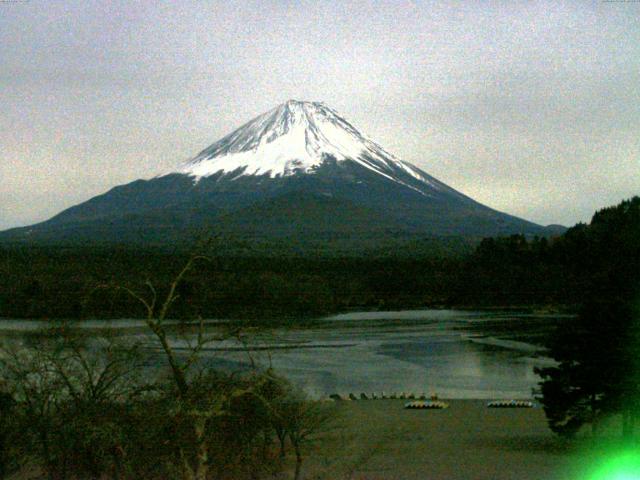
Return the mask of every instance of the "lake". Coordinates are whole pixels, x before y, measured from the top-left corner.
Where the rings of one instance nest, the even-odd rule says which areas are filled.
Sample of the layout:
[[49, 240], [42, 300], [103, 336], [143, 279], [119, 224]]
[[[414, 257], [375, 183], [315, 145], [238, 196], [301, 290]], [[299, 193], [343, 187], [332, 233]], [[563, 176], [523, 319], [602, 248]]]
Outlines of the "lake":
[[[443, 398], [476, 399], [511, 398], [530, 398], [539, 380], [532, 367], [552, 364], [537, 344], [565, 317], [556, 315], [537, 315], [518, 313], [441, 310], [413, 310], [394, 312], [354, 312], [321, 319], [311, 327], [262, 331], [248, 337], [246, 347], [234, 340], [215, 343], [203, 351], [203, 362], [210, 367], [234, 370], [248, 368], [252, 361], [263, 367], [271, 366], [317, 399], [333, 393], [409, 392], [416, 394], [436, 394]], [[156, 350], [156, 343], [142, 330], [143, 322], [134, 319], [108, 322], [94, 321], [83, 324], [86, 329], [121, 328], [126, 336], [134, 337], [145, 342], [150, 350]], [[0, 320], [0, 334], [14, 334], [35, 329], [39, 325], [31, 321]], [[172, 343], [179, 350], [186, 346], [186, 340], [175, 336]]]

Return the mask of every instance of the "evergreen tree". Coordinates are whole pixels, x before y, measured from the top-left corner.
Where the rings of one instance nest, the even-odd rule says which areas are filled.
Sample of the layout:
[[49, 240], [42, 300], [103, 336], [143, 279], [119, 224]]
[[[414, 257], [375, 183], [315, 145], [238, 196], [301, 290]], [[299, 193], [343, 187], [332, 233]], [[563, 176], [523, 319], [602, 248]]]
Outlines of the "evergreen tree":
[[640, 393], [640, 380], [637, 357], [640, 344], [638, 324], [640, 320], [631, 303], [620, 297], [589, 301], [577, 317], [561, 326], [549, 346], [551, 356], [558, 362], [557, 366], [535, 370], [542, 377], [541, 388], [541, 400], [551, 429], [560, 435], [573, 436], [584, 423], [590, 423], [594, 434], [598, 429], [598, 423], [603, 414], [623, 413], [625, 434], [630, 434], [632, 429], [632, 413], [636, 410], [635, 405]]
[[560, 434], [571, 436], [585, 423], [591, 423], [593, 430], [597, 431], [598, 419], [605, 414], [621, 414], [623, 418], [623, 435], [632, 435], [634, 416], [639, 412], [640, 386], [640, 197], [635, 197], [614, 207], [603, 209], [595, 214], [590, 225], [579, 225], [566, 232], [556, 247], [556, 256], [565, 260], [569, 268], [587, 278], [583, 306], [577, 318], [562, 324], [548, 345], [550, 356], [558, 362], [557, 366], [535, 370], [541, 377], [541, 398], [551, 429]]

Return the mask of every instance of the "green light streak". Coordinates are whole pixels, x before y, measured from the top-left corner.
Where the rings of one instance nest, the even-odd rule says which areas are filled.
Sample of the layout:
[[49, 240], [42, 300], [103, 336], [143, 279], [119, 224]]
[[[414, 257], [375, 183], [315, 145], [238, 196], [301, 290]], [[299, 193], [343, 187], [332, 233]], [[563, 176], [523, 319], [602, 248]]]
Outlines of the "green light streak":
[[612, 455], [602, 461], [597, 467], [587, 478], [589, 480], [640, 480], [640, 450], [612, 453]]

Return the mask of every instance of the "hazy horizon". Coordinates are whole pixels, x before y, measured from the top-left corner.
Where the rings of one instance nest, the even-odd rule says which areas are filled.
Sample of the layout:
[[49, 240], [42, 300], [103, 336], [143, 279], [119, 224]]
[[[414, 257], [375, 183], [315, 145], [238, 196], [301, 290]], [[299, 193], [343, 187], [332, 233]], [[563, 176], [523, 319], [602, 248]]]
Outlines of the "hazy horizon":
[[0, 99], [4, 107], [0, 119], [0, 229], [33, 224], [121, 184], [167, 172], [245, 122], [291, 98], [325, 102], [387, 150], [487, 206], [540, 224], [588, 222], [594, 211], [640, 193], [640, 3], [634, 2], [359, 2], [256, 1], [183, 3], [70, 1], [50, 3], [28, 0], [0, 3]]

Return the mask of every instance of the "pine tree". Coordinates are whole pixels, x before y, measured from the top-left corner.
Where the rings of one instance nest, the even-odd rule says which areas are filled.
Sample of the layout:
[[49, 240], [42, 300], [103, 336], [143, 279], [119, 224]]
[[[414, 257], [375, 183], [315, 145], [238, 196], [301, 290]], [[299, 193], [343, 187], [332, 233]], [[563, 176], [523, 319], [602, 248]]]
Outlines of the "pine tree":
[[589, 226], [579, 225], [566, 232], [559, 242], [558, 248], [566, 253], [565, 258], [570, 259], [568, 267], [587, 277], [585, 299], [578, 317], [562, 324], [548, 345], [549, 355], [558, 362], [557, 366], [535, 370], [541, 377], [541, 400], [551, 429], [557, 433], [569, 436], [574, 434], [586, 423], [590, 423], [594, 432], [598, 430], [598, 421], [603, 415], [621, 414], [623, 418], [623, 435], [632, 436], [634, 418], [640, 410], [640, 197], [635, 197], [618, 205], [596, 212]]

